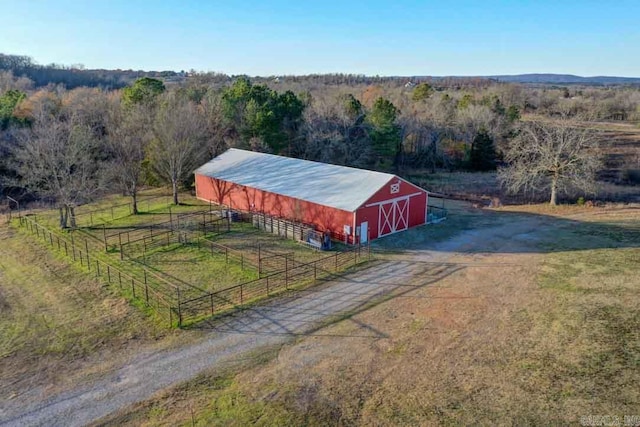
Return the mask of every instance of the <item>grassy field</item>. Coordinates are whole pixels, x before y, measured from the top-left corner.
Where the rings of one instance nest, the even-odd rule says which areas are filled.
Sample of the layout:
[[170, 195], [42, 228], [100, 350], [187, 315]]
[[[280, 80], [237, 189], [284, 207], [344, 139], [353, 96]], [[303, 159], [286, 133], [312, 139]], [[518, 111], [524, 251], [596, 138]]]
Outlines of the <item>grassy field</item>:
[[84, 272], [69, 264], [68, 261], [49, 252], [33, 239], [2, 223], [0, 232], [0, 312], [0, 399], [17, 399], [26, 388], [62, 386], [71, 381], [80, 370], [87, 369], [97, 372], [108, 369], [112, 361], [116, 360], [120, 352], [126, 351], [132, 346], [166, 339], [174, 334], [157, 326], [134, 308], [123, 298], [110, 292]]
[[[596, 194], [584, 194], [577, 192], [563, 196], [567, 202], [575, 202], [581, 195], [587, 199], [614, 202], [640, 202], [640, 192], [636, 176], [640, 176], [640, 128], [630, 123], [616, 122], [584, 122], [579, 125], [598, 133], [605, 166], [599, 175]], [[500, 186], [495, 172], [466, 172], [462, 171], [450, 172], [439, 170], [432, 174], [430, 170], [408, 170], [406, 174], [406, 178], [430, 191], [455, 196], [462, 199], [475, 200], [487, 199], [498, 196], [503, 202], [516, 204], [546, 201], [549, 197], [541, 194], [521, 194], [513, 195], [507, 194]], [[553, 121], [547, 117], [528, 115], [523, 120]]]
[[[454, 196], [461, 199], [479, 201], [484, 200], [485, 205], [489, 204], [490, 198], [497, 197], [501, 199], [503, 203], [515, 204], [533, 202], [543, 202], [548, 201], [548, 196], [541, 194], [524, 194], [512, 195], [506, 194], [500, 186], [495, 172], [452, 172], [440, 171], [433, 173], [426, 171], [413, 171], [408, 174], [408, 179], [420, 186], [433, 192]], [[636, 202], [640, 201], [639, 195], [640, 191], [638, 185], [630, 185], [616, 184], [610, 181], [597, 181], [597, 194], [587, 195], [578, 193], [561, 196], [564, 201], [574, 203], [581, 196], [588, 200], [622, 202]]]
[[[400, 298], [391, 299], [323, 330], [326, 334], [306, 337], [266, 355], [249, 357], [244, 367], [212, 372], [103, 421], [105, 425], [524, 425], [552, 425], [579, 424], [581, 417], [596, 414], [617, 416], [636, 415], [640, 406], [640, 277], [640, 215], [637, 207], [588, 208], [531, 206], [481, 212], [471, 210], [459, 220], [443, 223], [432, 240], [445, 243], [456, 239], [496, 246], [504, 250], [457, 252], [447, 262], [462, 266], [457, 272]], [[506, 221], [516, 225], [529, 221], [533, 231], [514, 236], [497, 228]], [[362, 325], [380, 331], [386, 338], [356, 338]], [[439, 243], [428, 246], [429, 239], [413, 236], [412, 244], [438, 249]]]
[[227, 259], [223, 253], [213, 253], [203, 245], [195, 243], [185, 245], [179, 244], [173, 244], [154, 251], [144, 257], [144, 265], [158, 272], [176, 279], [176, 282], [185, 282], [191, 284], [207, 291], [216, 291], [227, 287], [257, 279], [259, 270], [247, 263], [243, 266], [235, 258]]
[[[59, 246], [57, 237], [65, 239], [62, 252], [75, 243], [76, 251], [69, 251], [75, 260], [78, 251], [89, 252], [92, 260], [92, 270], [98, 272], [95, 262], [102, 261], [102, 275], [112, 284], [120, 289], [122, 294], [144, 311], [167, 323], [173, 320], [169, 307], [177, 308], [179, 299], [183, 301], [199, 297], [208, 292], [222, 290], [243, 283], [251, 282], [263, 275], [283, 270], [287, 264], [291, 267], [294, 263], [307, 263], [328, 256], [326, 252], [316, 251], [298, 243], [259, 230], [247, 223], [227, 221], [216, 212], [208, 213], [211, 206], [186, 195], [180, 196], [184, 204], [177, 206], [167, 204], [170, 200], [158, 189], [143, 193], [140, 199], [150, 201], [148, 206], [142, 207], [146, 202], [140, 202], [140, 209], [148, 209], [137, 215], [129, 214], [127, 197], [115, 196], [81, 207], [83, 211], [92, 213], [92, 219], [84, 227], [80, 221], [76, 230], [60, 230], [58, 226], [58, 212], [50, 209], [35, 210], [30, 218], [45, 226], [58, 236], [46, 239], [53, 249]], [[125, 275], [124, 285], [119, 273], [115, 277], [107, 272], [107, 264]], [[139, 301], [148, 299], [151, 309]], [[209, 220], [206, 231], [201, 227]], [[137, 294], [134, 289], [134, 278], [136, 282]]]

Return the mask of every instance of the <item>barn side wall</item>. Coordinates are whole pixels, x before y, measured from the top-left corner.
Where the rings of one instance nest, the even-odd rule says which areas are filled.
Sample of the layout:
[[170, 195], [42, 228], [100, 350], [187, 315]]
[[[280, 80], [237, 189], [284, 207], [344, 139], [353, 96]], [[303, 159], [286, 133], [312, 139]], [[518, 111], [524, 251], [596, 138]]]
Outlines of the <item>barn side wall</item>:
[[329, 230], [335, 238], [344, 240], [344, 225], [353, 226], [354, 213], [309, 202], [236, 184], [202, 175], [196, 174], [195, 178], [197, 198], [228, 206], [233, 209], [244, 211], [255, 211], [282, 218], [314, 225], [321, 231]]
[[[410, 196], [409, 203], [408, 228], [423, 225], [426, 221], [426, 208], [428, 200], [428, 193], [423, 189], [397, 177], [394, 177], [356, 211], [356, 217], [355, 226], [358, 227], [364, 222], [368, 222], [369, 238], [374, 239], [378, 238], [379, 222], [379, 207], [378, 203], [403, 197]], [[391, 185], [400, 182], [398, 193], [391, 193]], [[374, 206], [366, 206], [372, 204]]]

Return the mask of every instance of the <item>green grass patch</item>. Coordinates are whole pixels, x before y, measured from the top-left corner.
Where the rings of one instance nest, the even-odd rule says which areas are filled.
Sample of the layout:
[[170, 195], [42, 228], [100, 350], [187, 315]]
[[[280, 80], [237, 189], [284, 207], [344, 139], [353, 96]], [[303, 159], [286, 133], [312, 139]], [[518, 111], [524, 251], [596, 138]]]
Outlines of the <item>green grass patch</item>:
[[[69, 372], [75, 360], [85, 358], [103, 349], [124, 347], [130, 340], [154, 340], [166, 334], [166, 329], [159, 327], [128, 305], [124, 299], [114, 293], [90, 276], [71, 265], [59, 255], [50, 252], [32, 239], [5, 226], [0, 226], [1, 243], [0, 248], [0, 305], [2, 312], [0, 319], [0, 364], [4, 367], [0, 384], [7, 385], [36, 374], [52, 380]], [[0, 395], [11, 392], [11, 387], [0, 387]]]
[[215, 291], [241, 283], [250, 281], [258, 278], [258, 271], [247, 262], [244, 266], [233, 258], [228, 258], [222, 253], [212, 252], [198, 242], [191, 244], [174, 244], [162, 247], [146, 255], [142, 260], [146, 266], [158, 271], [180, 279], [181, 281], [195, 285], [208, 291]]

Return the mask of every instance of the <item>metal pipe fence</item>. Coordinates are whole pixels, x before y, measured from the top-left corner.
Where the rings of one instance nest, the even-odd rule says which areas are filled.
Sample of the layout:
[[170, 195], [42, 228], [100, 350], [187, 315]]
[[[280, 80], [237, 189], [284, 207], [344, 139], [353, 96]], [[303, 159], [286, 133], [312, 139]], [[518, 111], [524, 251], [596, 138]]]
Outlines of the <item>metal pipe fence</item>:
[[[80, 221], [87, 223], [83, 226], [93, 226], [97, 223], [102, 224], [126, 217], [133, 213], [133, 203], [129, 202], [87, 211], [82, 211], [74, 210], [73, 219], [77, 226]], [[152, 204], [158, 201], [164, 201], [163, 205], [170, 205], [172, 195], [161, 195], [139, 198], [136, 203], [139, 212], [149, 212]]]
[[[103, 259], [104, 252], [91, 249], [87, 239], [66, 238], [42, 226], [28, 215], [19, 217], [20, 225], [52, 248], [62, 253], [101, 280], [117, 288], [126, 296], [133, 300], [140, 301], [160, 315], [167, 317], [170, 325], [181, 327], [209, 316], [218, 314], [247, 304], [283, 291], [310, 285], [316, 281], [338, 273], [346, 268], [369, 260], [371, 255], [369, 245], [354, 247], [347, 251], [335, 253], [326, 257], [307, 263], [296, 263], [292, 253], [276, 254], [267, 251], [263, 253], [258, 246], [257, 257], [202, 238], [198, 240], [207, 243], [212, 251], [224, 252], [230, 258], [260, 270], [263, 266], [262, 261], [280, 257], [280, 271], [263, 271], [258, 279], [210, 292], [191, 285], [184, 289], [145, 267], [138, 276], [131, 271], [126, 272]], [[146, 241], [148, 245], [156, 244], [160, 245], [173, 239], [180, 239], [179, 233], [169, 231], [167, 234], [155, 234], [156, 242]]]
[[141, 277], [137, 277], [96, 256], [95, 252], [91, 251], [85, 238], [79, 240], [72, 238], [68, 239], [53, 232], [39, 224], [28, 216], [20, 216], [19, 221], [20, 226], [27, 230], [52, 248], [62, 253], [73, 261], [78, 263], [90, 273], [95, 274], [96, 278], [116, 287], [126, 296], [142, 302], [160, 315], [167, 317], [170, 325], [174, 325], [174, 320], [179, 320], [177, 313], [177, 307], [179, 303], [173, 296], [179, 294], [179, 288], [171, 283], [166, 282], [161, 285], [154, 281], [156, 277], [154, 273], [144, 269]]
[[301, 264], [292, 263], [285, 266], [284, 270], [270, 274], [255, 280], [205, 294], [198, 297], [180, 301], [180, 311], [182, 324], [194, 323], [203, 318], [240, 307], [280, 292], [309, 285], [320, 279], [325, 279], [334, 275], [347, 268], [369, 260], [371, 255], [369, 245], [355, 247], [347, 251], [340, 252], [312, 262]]

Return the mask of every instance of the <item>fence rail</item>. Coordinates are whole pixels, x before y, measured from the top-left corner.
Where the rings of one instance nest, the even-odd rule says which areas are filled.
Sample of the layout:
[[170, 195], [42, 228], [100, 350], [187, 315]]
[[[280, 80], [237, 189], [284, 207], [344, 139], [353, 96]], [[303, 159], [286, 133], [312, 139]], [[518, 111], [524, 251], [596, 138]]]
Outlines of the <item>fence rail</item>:
[[[89, 226], [93, 226], [95, 220], [102, 224], [108, 222], [126, 217], [133, 213], [133, 202], [129, 202], [87, 211], [80, 211], [76, 208], [73, 214], [73, 223], [77, 223], [81, 220], [88, 223]], [[164, 200], [164, 204], [169, 205], [171, 201], [171, 195], [160, 195], [148, 197], [138, 198], [137, 205], [139, 212], [149, 211], [152, 203], [160, 200]], [[146, 205], [146, 209], [142, 208]]]
[[[370, 246], [357, 246], [345, 252], [338, 252], [309, 263], [297, 263], [291, 253], [275, 254], [265, 251], [263, 258], [259, 247], [257, 257], [248, 256], [245, 252], [232, 249], [200, 237], [199, 242], [208, 242], [212, 251], [224, 252], [228, 257], [240, 257], [240, 262], [259, 269], [263, 268], [261, 260], [280, 259], [282, 270], [273, 272], [268, 271], [265, 265], [260, 278], [212, 292], [208, 292], [192, 285], [185, 288], [174, 284], [156, 273], [143, 267], [139, 277], [132, 272], [126, 272], [101, 258], [108, 257], [103, 251], [91, 249], [87, 239], [66, 238], [49, 230], [36, 222], [30, 215], [19, 216], [19, 224], [51, 247], [63, 253], [74, 262], [78, 263], [101, 280], [111, 285], [117, 286], [123, 294], [136, 301], [140, 301], [160, 315], [167, 317], [170, 325], [183, 326], [197, 321], [205, 317], [221, 313], [282, 291], [311, 284], [316, 280], [328, 277], [347, 267], [370, 259]], [[166, 235], [158, 234], [153, 237], [156, 241], [145, 241], [146, 245], [163, 244], [169, 239], [180, 239], [180, 233], [169, 231]]]
[[440, 207], [428, 205], [427, 208], [427, 223], [437, 223], [447, 218], [448, 213], [447, 209]]
[[174, 318], [179, 322], [177, 312], [180, 291], [178, 287], [171, 284], [163, 284], [169, 289], [162, 289], [158, 284], [153, 282], [154, 274], [144, 269], [141, 278], [135, 277], [131, 274], [97, 257], [90, 249], [87, 240], [79, 242], [73, 239], [66, 239], [42, 226], [28, 216], [21, 216], [19, 220], [20, 226], [29, 231], [51, 247], [58, 250], [73, 261], [78, 263], [98, 278], [112, 285], [116, 285], [123, 293], [155, 310], [158, 314], [167, 316], [171, 326], [174, 322]]
[[299, 264], [293, 264], [285, 270], [270, 274], [255, 280], [237, 285], [180, 302], [181, 321], [189, 323], [194, 322], [202, 318], [229, 310], [277, 293], [309, 284], [319, 279], [327, 278], [345, 268], [366, 261], [370, 259], [370, 249], [368, 245], [363, 247], [355, 247], [348, 251], [340, 252], [309, 263]]
[[221, 218], [217, 211], [205, 210], [200, 211], [169, 215], [169, 220], [147, 225], [133, 226], [129, 229], [122, 231], [121, 227], [115, 229], [115, 233], [105, 226], [102, 227], [103, 233], [102, 240], [106, 251], [118, 249], [122, 250], [123, 245], [127, 245], [141, 241], [146, 238], [169, 231], [179, 230], [187, 232], [196, 232], [205, 235], [209, 233], [219, 233], [223, 231], [229, 231], [230, 226], [224, 218]]

